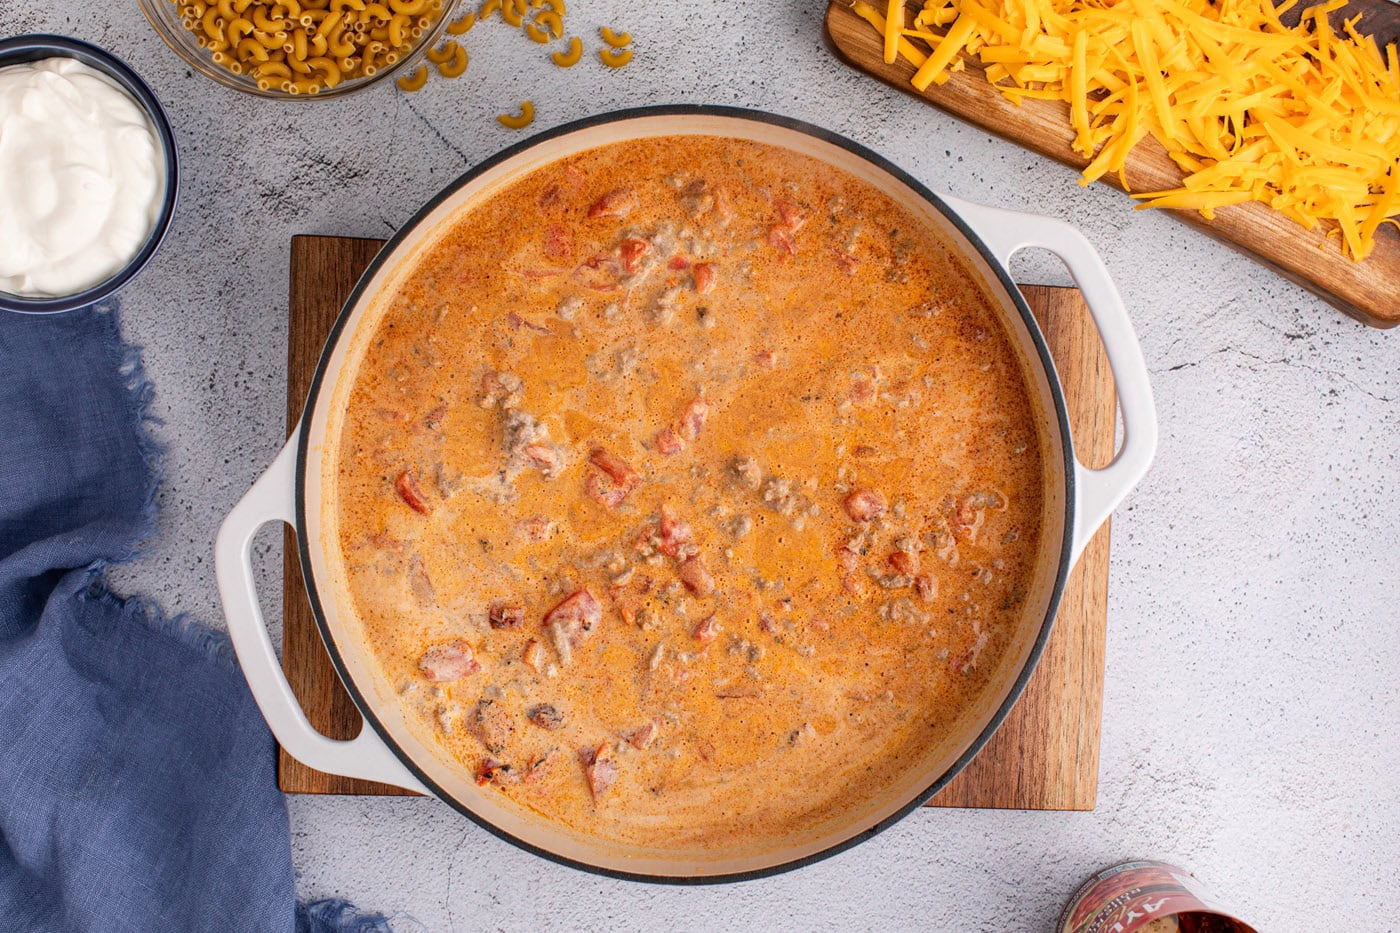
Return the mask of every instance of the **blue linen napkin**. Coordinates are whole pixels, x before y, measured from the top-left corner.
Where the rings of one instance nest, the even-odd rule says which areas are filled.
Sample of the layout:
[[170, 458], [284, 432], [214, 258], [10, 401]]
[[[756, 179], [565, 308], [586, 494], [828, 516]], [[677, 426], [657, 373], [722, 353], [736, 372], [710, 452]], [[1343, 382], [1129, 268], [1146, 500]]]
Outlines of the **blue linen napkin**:
[[159, 454], [144, 430], [151, 387], [143, 378], [136, 352], [121, 344], [114, 305], [37, 318], [0, 312], [0, 916], [5, 930], [138, 931], [388, 929], [383, 916], [363, 916], [341, 901], [296, 907], [286, 806], [274, 778], [274, 742], [247, 689], [225, 637], [182, 618], [167, 618], [143, 601], [116, 597], [104, 581], [104, 566], [131, 558], [154, 533]]

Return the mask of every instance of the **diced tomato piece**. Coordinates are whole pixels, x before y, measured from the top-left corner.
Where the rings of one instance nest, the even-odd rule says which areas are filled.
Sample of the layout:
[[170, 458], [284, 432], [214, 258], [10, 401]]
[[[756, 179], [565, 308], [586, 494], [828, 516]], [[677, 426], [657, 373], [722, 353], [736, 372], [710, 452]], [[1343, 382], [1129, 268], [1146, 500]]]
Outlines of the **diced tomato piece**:
[[769, 231], [769, 244], [780, 252], [790, 256], [796, 254], [797, 250], [791, 231], [779, 226], [773, 226]]
[[920, 562], [918, 555], [898, 550], [889, 555], [888, 562], [899, 574], [911, 577], [918, 573]]
[[623, 502], [630, 491], [630, 487], [619, 486], [608, 480], [604, 474], [595, 472], [587, 475], [585, 479], [585, 490], [587, 494], [610, 510], [616, 509]]
[[657, 545], [658, 550], [670, 557], [677, 557], [681, 546], [691, 541], [691, 530], [688, 524], [677, 518], [668, 505], [662, 505], [661, 516], [659, 523], [659, 541]]
[[555, 528], [555, 522], [547, 517], [537, 515], [522, 520], [516, 524], [516, 533], [532, 543], [546, 540]]
[[790, 231], [795, 232], [806, 223], [806, 215], [792, 202], [785, 200], [781, 200], [776, 204], [783, 227]]
[[709, 406], [703, 397], [697, 397], [689, 402], [683, 410], [677, 425], [677, 432], [684, 439], [693, 441], [697, 439], [708, 415]]
[[715, 591], [715, 582], [702, 557], [695, 555], [681, 562], [677, 570], [681, 582], [693, 594], [704, 599]]
[[589, 461], [606, 475], [610, 483], [604, 481], [600, 474], [592, 473], [585, 479], [585, 490], [593, 497], [611, 509], [617, 507], [640, 481], [640, 476], [624, 461], [599, 446], [591, 451]]
[[721, 629], [715, 615], [711, 615], [700, 622], [693, 631], [693, 637], [702, 644], [706, 644], [710, 642], [720, 633]]
[[557, 450], [548, 444], [531, 443], [523, 447], [522, 452], [535, 466], [548, 475], [558, 467], [560, 462], [560, 456]]
[[854, 275], [859, 266], [859, 260], [850, 254], [838, 249], [833, 249], [831, 252], [836, 262], [844, 271], [848, 275]]
[[556, 624], [564, 625], [570, 633], [580, 636], [589, 632], [601, 621], [601, 605], [587, 588], [579, 588], [557, 604], [544, 616], [542, 624], [546, 627]]
[[654, 443], [656, 449], [662, 454], [668, 456], [674, 455], [684, 450], [685, 444], [672, 427], [666, 427], [655, 436]]
[[625, 238], [620, 245], [620, 251], [624, 267], [627, 272], [632, 273], [638, 270], [642, 258], [651, 252], [652, 246], [649, 241], [637, 238]]
[[674, 256], [668, 263], [668, 268], [673, 271], [681, 271], [689, 268], [690, 264], [689, 260], [682, 256]]
[[593, 449], [590, 453], [590, 463], [607, 473], [615, 483], [622, 484], [635, 482], [637, 478], [636, 474], [626, 462], [612, 454], [603, 448], [599, 447]]
[[616, 257], [607, 254], [595, 256], [581, 263], [574, 271], [573, 278], [577, 283], [596, 291], [612, 291], [618, 287], [618, 279], [622, 272], [622, 266]]
[[632, 732], [627, 737], [627, 742], [638, 750], [645, 750], [653, 743], [659, 732], [659, 723], [655, 720], [651, 720]]
[[432, 510], [428, 504], [411, 470], [403, 470], [395, 481], [395, 488], [400, 497], [410, 508], [422, 514], [430, 514]]
[[619, 218], [627, 216], [637, 205], [637, 197], [635, 191], [629, 187], [621, 187], [608, 192], [596, 200], [589, 209], [588, 218], [615, 217]]
[[553, 224], [548, 229], [543, 246], [543, 251], [546, 256], [553, 259], [564, 260], [571, 259], [574, 254], [574, 249], [572, 236], [568, 228], [558, 224]]
[[708, 293], [713, 289], [717, 277], [714, 265], [710, 263], [697, 263], [692, 270], [695, 291], [700, 294]]

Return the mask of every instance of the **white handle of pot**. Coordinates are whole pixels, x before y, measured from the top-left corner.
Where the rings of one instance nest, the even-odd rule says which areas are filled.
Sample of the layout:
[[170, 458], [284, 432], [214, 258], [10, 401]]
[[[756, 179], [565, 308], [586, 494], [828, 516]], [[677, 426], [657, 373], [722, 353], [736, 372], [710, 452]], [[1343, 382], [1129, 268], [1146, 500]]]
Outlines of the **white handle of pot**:
[[1091, 313], [1111, 367], [1124, 425], [1123, 443], [1108, 466], [1092, 470], [1075, 459], [1077, 498], [1071, 556], [1076, 561], [1092, 536], [1146, 473], [1155, 455], [1158, 439], [1157, 421], [1147, 366], [1126, 308], [1098, 252], [1076, 227], [1057, 219], [985, 206], [945, 196], [947, 200], [1006, 267], [1014, 253], [1028, 247], [1042, 247], [1056, 254], [1068, 268]]
[[276, 739], [289, 754], [305, 764], [323, 772], [386, 783], [426, 794], [426, 789], [393, 754], [367, 722], [353, 740], [334, 740], [320, 733], [308, 721], [285, 676], [266, 627], [253, 576], [251, 549], [255, 532], [270, 521], [295, 522], [295, 478], [298, 448], [296, 431], [273, 462], [229, 514], [218, 531], [215, 544], [215, 568], [219, 591], [233, 645], [251, 692]]

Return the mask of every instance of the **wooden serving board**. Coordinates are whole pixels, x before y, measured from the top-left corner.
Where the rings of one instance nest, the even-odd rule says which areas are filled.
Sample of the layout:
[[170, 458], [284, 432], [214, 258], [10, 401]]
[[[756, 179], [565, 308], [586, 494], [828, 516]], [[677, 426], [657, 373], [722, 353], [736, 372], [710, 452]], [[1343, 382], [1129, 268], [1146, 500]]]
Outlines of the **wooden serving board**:
[[[930, 803], [937, 806], [1033, 809], [1089, 810], [1094, 807], [1097, 783], [1109, 558], [1109, 530], [1107, 524], [1092, 541], [1068, 580], [1053, 634], [1025, 693], [995, 736], [972, 763]], [[1078, 453], [1090, 465], [1105, 465], [1112, 456], [1115, 422], [1115, 399], [1111, 373], [1086, 309], [1075, 289], [1032, 286], [1022, 288], [1045, 334], [1065, 392]], [[287, 424], [289, 429], [297, 423], [323, 343], [350, 290], [381, 244], [377, 240], [298, 235], [291, 243]], [[330, 737], [344, 739], [358, 734], [362, 720], [329, 661], [306, 597], [293, 533], [287, 532], [284, 549], [284, 670], [312, 725]], [[321, 773], [280, 752], [278, 785], [288, 793], [397, 795], [409, 793], [398, 788]]]
[[[1217, 209], [1215, 220], [1207, 222], [1195, 211], [1170, 211], [1176, 216], [1311, 291], [1345, 313], [1371, 326], [1386, 328], [1400, 324], [1400, 232], [1385, 224], [1377, 233], [1374, 253], [1358, 264], [1341, 253], [1338, 237], [1327, 238], [1325, 224], [1311, 231], [1259, 202]], [[826, 14], [826, 33], [837, 54], [851, 66], [948, 111], [980, 127], [1074, 168], [1082, 169], [1089, 161], [1074, 151], [1067, 104], [1056, 101], [1028, 100], [1017, 106], [993, 89], [975, 58], [964, 55], [965, 68], [921, 94], [909, 82], [916, 68], [902, 57], [887, 66], [883, 59], [883, 37], [851, 8], [849, 0], [832, 0]], [[1156, 141], [1148, 136], [1130, 152], [1125, 176], [1132, 191], [1150, 191], [1177, 188], [1183, 175]], [[1344, 14], [1365, 13], [1360, 27], [1382, 43], [1400, 37], [1400, 6], [1390, 0], [1349, 0]], [[1122, 189], [1116, 173], [1102, 180]]]

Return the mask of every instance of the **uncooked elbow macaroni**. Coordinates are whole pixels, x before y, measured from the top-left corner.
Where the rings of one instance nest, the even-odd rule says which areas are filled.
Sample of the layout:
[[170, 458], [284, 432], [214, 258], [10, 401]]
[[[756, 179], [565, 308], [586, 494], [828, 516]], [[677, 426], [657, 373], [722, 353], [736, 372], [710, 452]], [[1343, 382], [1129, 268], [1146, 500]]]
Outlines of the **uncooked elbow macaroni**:
[[400, 89], [406, 92], [415, 92], [422, 89], [426, 84], [428, 77], [428, 70], [426, 65], [420, 65], [414, 74], [410, 76], [407, 75], [399, 78], [396, 83]]
[[521, 103], [521, 111], [519, 115], [505, 114], [498, 115], [497, 119], [502, 125], [512, 129], [522, 129], [530, 124], [534, 117], [534, 108], [531, 101], [527, 100]]
[[[474, 12], [466, 12], [446, 25], [445, 32], [451, 36], [463, 36], [477, 24], [497, 16], [510, 27], [521, 30], [534, 43], [545, 45], [565, 39], [566, 0], [483, 0]], [[403, 36], [404, 16], [434, 0], [385, 0], [388, 8], [377, 2], [365, 4], [364, 9], [375, 21], [368, 31], [371, 40], [366, 47], [366, 58], [379, 62], [391, 61], [390, 56], [382, 55], [381, 42], [396, 47]], [[604, 45], [598, 51], [599, 60], [609, 68], [620, 69], [633, 59], [632, 34], [603, 25], [598, 31]], [[456, 78], [466, 72], [469, 54], [458, 42], [450, 39], [438, 47], [429, 49], [423, 54], [444, 78]], [[549, 52], [551, 60], [560, 67], [572, 67], [581, 61], [584, 51], [583, 39], [575, 34]], [[527, 126], [534, 120], [534, 105], [529, 101], [524, 101], [519, 114], [500, 114], [497, 118], [504, 126], [517, 129]], [[399, 87], [406, 92], [415, 92], [424, 88], [432, 71], [425, 65], [398, 80]], [[326, 26], [322, 19], [316, 35], [334, 37], [337, 26]], [[361, 0], [331, 0], [332, 6], [356, 3]], [[432, 24], [424, 18], [417, 25], [424, 30]], [[244, 0], [230, 0], [236, 4]]]
[[456, 41], [450, 41], [437, 49], [430, 49], [426, 51], [425, 56], [431, 63], [440, 65], [449, 62], [460, 47]]
[[614, 48], [623, 48], [631, 44], [632, 40], [631, 34], [627, 32], [617, 33], [607, 26], [600, 27], [600, 36], [606, 44]]
[[[197, 44], [211, 54], [212, 60], [232, 73], [248, 75], [261, 90], [298, 95], [315, 94], [348, 81], [370, 77], [401, 62], [412, 53], [416, 42], [434, 27], [442, 15], [444, 0], [253, 0], [175, 0], [181, 24], [195, 36]], [[444, 74], [466, 70], [466, 55], [453, 44], [438, 66]], [[406, 90], [417, 90], [426, 79], [426, 68], [406, 80]], [[454, 24], [456, 35], [465, 32], [471, 25], [470, 14]]]
[[603, 64], [614, 69], [621, 68], [628, 64], [633, 58], [633, 49], [619, 49], [607, 47], [599, 50], [599, 57]]
[[583, 48], [581, 38], [575, 35], [570, 40], [568, 49], [554, 52], [551, 57], [556, 65], [567, 68], [577, 64], [582, 55]]
[[454, 42], [451, 58], [447, 62], [438, 63], [438, 71], [443, 77], [452, 78], [460, 77], [466, 70], [468, 63], [467, 51]]

